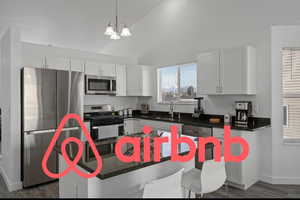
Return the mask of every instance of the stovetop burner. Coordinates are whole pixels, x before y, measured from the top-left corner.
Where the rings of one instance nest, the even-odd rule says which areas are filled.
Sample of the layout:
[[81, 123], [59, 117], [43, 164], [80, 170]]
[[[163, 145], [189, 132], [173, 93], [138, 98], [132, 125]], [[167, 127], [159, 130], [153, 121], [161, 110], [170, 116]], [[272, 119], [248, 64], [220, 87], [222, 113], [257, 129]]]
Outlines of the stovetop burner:
[[91, 123], [95, 126], [104, 125], [119, 124], [124, 122], [124, 121], [123, 117], [119, 116], [113, 115], [112, 111], [111, 113], [85, 113], [84, 115], [84, 119], [87, 120], [91, 121]]

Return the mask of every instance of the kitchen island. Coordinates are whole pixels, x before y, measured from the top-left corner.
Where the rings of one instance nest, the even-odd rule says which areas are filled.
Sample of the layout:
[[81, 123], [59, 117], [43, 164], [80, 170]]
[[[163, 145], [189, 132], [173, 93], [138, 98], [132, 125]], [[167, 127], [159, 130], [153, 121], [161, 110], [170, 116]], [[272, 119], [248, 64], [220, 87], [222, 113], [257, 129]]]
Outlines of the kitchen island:
[[[85, 198], [92, 197], [96, 198], [127, 197], [141, 197], [142, 195], [144, 184], [150, 181], [171, 175], [182, 168], [188, 170], [195, 167], [195, 160], [193, 159], [187, 162], [171, 162], [171, 152], [170, 143], [165, 143], [161, 145], [161, 158], [160, 162], [153, 162], [153, 151], [151, 148], [151, 157], [152, 161], [148, 162], [135, 162], [125, 163], [119, 160], [114, 153], [102, 156], [102, 171], [96, 177], [88, 179], [80, 177], [76, 173], [72, 171], [65, 176], [59, 179], [59, 189], [61, 198], [71, 198], [80, 197]], [[83, 172], [88, 173], [93, 172], [96, 168], [96, 160], [88, 160], [82, 158], [76, 167]], [[68, 167], [65, 162], [64, 158], [60, 155], [59, 158], [59, 166], [60, 172]], [[179, 154], [182, 155], [187, 154], [189, 151], [186, 145], [184, 144], [178, 146]], [[150, 137], [170, 137], [170, 133], [168, 132], [155, 133]], [[138, 134], [132, 135], [132, 137], [145, 137], [145, 134], [140, 133]], [[125, 147], [124, 152], [128, 152], [132, 147], [124, 145]], [[141, 147], [141, 158], [143, 156]]]

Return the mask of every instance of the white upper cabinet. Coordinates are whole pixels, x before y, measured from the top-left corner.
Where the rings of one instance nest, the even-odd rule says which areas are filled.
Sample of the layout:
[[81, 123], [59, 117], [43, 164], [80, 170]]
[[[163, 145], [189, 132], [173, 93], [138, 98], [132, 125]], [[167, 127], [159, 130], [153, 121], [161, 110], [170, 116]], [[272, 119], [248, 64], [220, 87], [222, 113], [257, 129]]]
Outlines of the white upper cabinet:
[[248, 46], [239, 47], [221, 50], [221, 65], [220, 70], [221, 68], [221, 90], [223, 94], [256, 94], [256, 81], [255, 77], [256, 61], [256, 52], [254, 47]]
[[126, 65], [117, 64], [116, 67], [116, 91], [117, 89], [116, 94], [118, 96], [126, 96], [127, 79], [126, 74]]
[[70, 62], [71, 66], [71, 70], [73, 71], [80, 72], [84, 72], [85, 66], [85, 60], [81, 59], [73, 58], [71, 58], [71, 64]]
[[212, 51], [214, 52], [209, 52], [200, 54], [197, 59], [197, 63], [198, 67], [197, 72], [197, 95], [203, 95], [216, 94], [219, 89], [219, 84], [220, 86], [219, 79], [219, 62], [220, 57], [219, 55], [219, 51]]
[[132, 65], [127, 67], [127, 89], [126, 96], [150, 96], [152, 95], [151, 90], [151, 77], [153, 78], [152, 74], [151, 73], [151, 67], [147, 66], [136, 65]]
[[140, 66], [136, 65], [131, 65], [127, 67], [127, 88], [126, 95], [129, 96], [142, 96], [142, 69]]
[[23, 51], [22, 54], [23, 52], [22, 59], [22, 63], [23, 67], [27, 67], [44, 68], [45, 66], [45, 57], [43, 56], [37, 55], [25, 54]]
[[151, 66], [141, 66], [142, 68], [142, 83], [143, 89], [142, 87], [143, 93], [142, 93], [143, 95], [141, 96], [152, 96], [152, 89], [153, 89], [152, 85], [154, 78], [155, 74], [152, 74], [156, 72], [155, 71]]
[[49, 55], [45, 57], [45, 64], [46, 68], [50, 69], [63, 70], [69, 70], [70, 66], [70, 58], [55, 56], [53, 55], [49, 56]]
[[85, 72], [85, 73], [89, 75], [102, 76], [116, 76], [116, 65], [114, 64], [104, 63], [92, 61], [86, 61]]
[[241, 47], [229, 48], [211, 52], [203, 53], [197, 56], [198, 62], [198, 95], [218, 95], [227, 94], [229, 95], [233, 94], [241, 95], [239, 94], [251, 95], [256, 93], [255, 75], [256, 61], [256, 52], [254, 47], [248, 46], [243, 46]]

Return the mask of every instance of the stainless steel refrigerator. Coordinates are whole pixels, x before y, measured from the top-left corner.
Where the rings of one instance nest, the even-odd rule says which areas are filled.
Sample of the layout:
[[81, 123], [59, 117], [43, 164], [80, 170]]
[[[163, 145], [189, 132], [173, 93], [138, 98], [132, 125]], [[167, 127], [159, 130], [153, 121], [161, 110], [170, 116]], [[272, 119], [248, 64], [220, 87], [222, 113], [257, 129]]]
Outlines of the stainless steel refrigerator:
[[[31, 68], [26, 67], [22, 69], [21, 73], [22, 81], [22, 128], [21, 143], [22, 147], [21, 158], [21, 174], [23, 185], [23, 187], [27, 187], [55, 180], [44, 174], [41, 165], [43, 156], [60, 122], [65, 115], [69, 113], [75, 113], [83, 117], [84, 76], [84, 74], [80, 72], [63, 71], [47, 69]], [[81, 130], [75, 120], [70, 120], [66, 125], [57, 143], [58, 146], [63, 139], [67, 136], [72, 136], [80, 138]], [[56, 151], [54, 151], [49, 158], [47, 165], [49, 170], [52, 172], [58, 172], [58, 155]]]

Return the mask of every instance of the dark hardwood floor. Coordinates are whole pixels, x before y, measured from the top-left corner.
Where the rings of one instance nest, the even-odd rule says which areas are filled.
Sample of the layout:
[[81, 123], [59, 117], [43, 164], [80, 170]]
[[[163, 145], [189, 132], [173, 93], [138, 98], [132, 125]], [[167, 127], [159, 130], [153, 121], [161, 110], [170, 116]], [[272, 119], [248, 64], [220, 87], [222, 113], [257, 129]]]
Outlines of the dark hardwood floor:
[[[258, 182], [247, 190], [245, 191], [228, 186], [229, 187], [223, 187], [214, 193], [206, 194], [203, 198], [300, 198], [300, 185], [273, 185], [261, 182]], [[49, 184], [38, 186], [33, 188], [25, 189], [13, 192], [8, 192], [3, 181], [0, 176], [0, 198], [59, 198], [59, 193], [58, 182], [54, 182]]]

